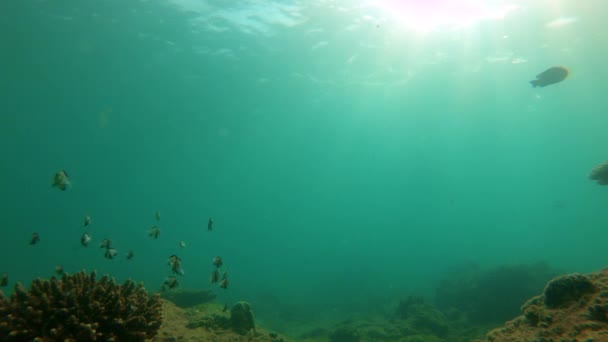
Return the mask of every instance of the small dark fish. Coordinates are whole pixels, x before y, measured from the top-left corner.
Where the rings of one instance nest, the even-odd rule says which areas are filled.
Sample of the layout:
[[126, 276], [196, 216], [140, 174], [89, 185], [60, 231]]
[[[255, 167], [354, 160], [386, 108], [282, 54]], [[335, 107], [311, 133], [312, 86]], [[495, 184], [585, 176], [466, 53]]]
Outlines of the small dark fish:
[[55, 267], [55, 273], [60, 276], [64, 274], [64, 270], [63, 266], [59, 265]]
[[222, 278], [219, 284], [220, 288], [225, 289], [227, 289], [229, 284], [227, 276], [227, 272], [224, 272], [222, 276]]
[[155, 217], [157, 221], [160, 221], [161, 217], [160, 212], [158, 209], [155, 213]]
[[90, 244], [91, 240], [91, 238], [89, 234], [87, 233], [83, 233], [80, 240], [82, 246], [86, 247]]
[[220, 273], [218, 269], [214, 269], [211, 274], [210, 281], [212, 284], [217, 283], [219, 281]]
[[129, 260], [131, 260], [134, 256], [134, 252], [131, 250], [129, 250], [126, 255], [126, 259]]
[[8, 275], [7, 273], [3, 273], [1, 277], [0, 275], [0, 286], [3, 287], [7, 286], [8, 284]]
[[92, 219], [89, 215], [85, 216], [84, 221], [84, 227], [86, 227], [91, 224], [92, 220]]
[[56, 187], [63, 191], [68, 190], [66, 189], [70, 186], [70, 182], [69, 177], [66, 171], [64, 170], [60, 170], [55, 174], [52, 185], [54, 187]]
[[173, 289], [177, 287], [178, 287], [179, 284], [176, 277], [172, 276], [169, 276], [164, 282], [163, 286], [167, 286], [169, 289]]
[[567, 78], [569, 74], [569, 70], [566, 68], [561, 66], [557, 66], [548, 69], [536, 76], [536, 80], [529, 81], [532, 87], [543, 87], [560, 82]]
[[155, 239], [157, 239], [159, 237], [160, 233], [160, 228], [156, 226], [153, 226], [149, 232], [149, 236]]
[[32, 245], [33, 245], [37, 244], [40, 240], [39, 234], [38, 233], [34, 233], [33, 232], [32, 237], [29, 244]]
[[116, 249], [112, 248], [107, 248], [104, 254], [104, 257], [111, 260], [112, 259], [117, 256], [118, 252]]
[[181, 258], [180, 258], [175, 255], [171, 255], [168, 262], [171, 267], [172, 272], [175, 274], [183, 275], [185, 273], [184, 272], [181, 266]]
[[595, 167], [594, 167], [589, 175], [589, 179], [596, 181], [600, 185], [608, 185], [608, 162], [605, 162]]
[[214, 220], [211, 218], [209, 218], [208, 221], [208, 231], [212, 231], [213, 229]]
[[221, 267], [223, 264], [222, 258], [219, 256], [217, 256], [213, 258], [212, 264], [217, 268]]
[[100, 244], [100, 248], [104, 248], [109, 249], [111, 248], [111, 240], [107, 239], [104, 239]]

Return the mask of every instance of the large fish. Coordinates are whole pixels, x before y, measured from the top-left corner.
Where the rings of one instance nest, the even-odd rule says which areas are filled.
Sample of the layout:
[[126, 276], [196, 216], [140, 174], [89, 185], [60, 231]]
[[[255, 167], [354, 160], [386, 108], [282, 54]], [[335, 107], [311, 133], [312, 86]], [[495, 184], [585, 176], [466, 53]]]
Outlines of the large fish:
[[567, 78], [569, 71], [567, 68], [561, 66], [557, 66], [548, 69], [536, 76], [535, 80], [530, 81], [530, 84], [534, 87], [543, 87], [560, 82]]

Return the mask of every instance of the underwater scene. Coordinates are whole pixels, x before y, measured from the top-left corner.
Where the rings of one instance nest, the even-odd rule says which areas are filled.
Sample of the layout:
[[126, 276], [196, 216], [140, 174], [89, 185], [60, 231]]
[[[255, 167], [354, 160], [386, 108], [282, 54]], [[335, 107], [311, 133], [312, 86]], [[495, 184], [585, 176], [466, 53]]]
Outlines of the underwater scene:
[[605, 27], [608, 0], [530, 0], [0, 0], [0, 185], [1, 191], [0, 300], [0, 341], [148, 341], [397, 342], [608, 341], [608, 83], [608, 32]]

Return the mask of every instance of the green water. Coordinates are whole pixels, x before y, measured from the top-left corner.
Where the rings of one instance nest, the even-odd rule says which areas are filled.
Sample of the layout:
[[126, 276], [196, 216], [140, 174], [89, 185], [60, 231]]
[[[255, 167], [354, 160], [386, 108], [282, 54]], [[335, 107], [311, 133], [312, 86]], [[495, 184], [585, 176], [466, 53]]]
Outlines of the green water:
[[[178, 279], [183, 288], [208, 288], [212, 257], [222, 255], [231, 282], [228, 291], [217, 290], [220, 301], [249, 300], [260, 307], [260, 319], [273, 323], [271, 306], [295, 321], [317, 316], [346, 317], [348, 313], [369, 311], [411, 294], [432, 295], [438, 280], [452, 267], [469, 262], [487, 266], [544, 261], [563, 271], [590, 272], [606, 266], [608, 189], [587, 179], [590, 169], [608, 158], [606, 147], [608, 77], [605, 20], [608, 3], [600, 0], [492, 2], [493, 8], [511, 8], [502, 19], [484, 19], [464, 28], [436, 27], [427, 31], [407, 26], [391, 12], [355, 1], [216, 1], [210, 0], [88, 1], [3, 0], [0, 4], [0, 202], [1, 223], [0, 272], [8, 272], [12, 284], [51, 275], [56, 264], [71, 272], [87, 269], [144, 282], [149, 289], [157, 290], [170, 272], [166, 259], [176, 252], [183, 260], [184, 276]], [[554, 64], [568, 66], [572, 75], [562, 83], [533, 90], [527, 81]], [[50, 186], [55, 171], [67, 170], [74, 185], [64, 193]], [[86, 249], [79, 243], [84, 215], [92, 215], [92, 244]], [[111, 238], [120, 254], [116, 260], [106, 260], [98, 245], [102, 238]], [[157, 241], [147, 237], [157, 209], [161, 211], [161, 236]], [[33, 231], [41, 234], [40, 244], [27, 245]], [[215, 231], [206, 231], [209, 216], [215, 218]], [[132, 261], [123, 259], [129, 248], [136, 254]]]

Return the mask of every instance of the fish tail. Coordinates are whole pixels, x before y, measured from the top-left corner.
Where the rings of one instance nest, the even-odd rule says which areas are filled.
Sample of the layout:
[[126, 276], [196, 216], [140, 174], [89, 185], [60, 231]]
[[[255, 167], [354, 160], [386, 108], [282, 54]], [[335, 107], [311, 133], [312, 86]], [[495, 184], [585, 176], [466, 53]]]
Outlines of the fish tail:
[[529, 82], [532, 86], [534, 88], [538, 87], [538, 80], [533, 80]]

